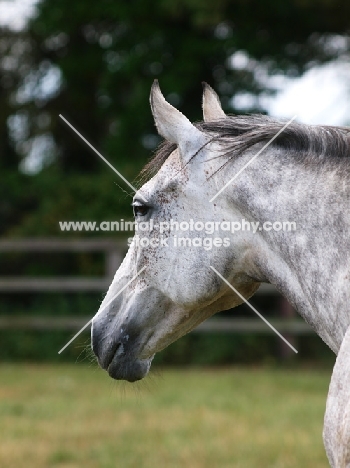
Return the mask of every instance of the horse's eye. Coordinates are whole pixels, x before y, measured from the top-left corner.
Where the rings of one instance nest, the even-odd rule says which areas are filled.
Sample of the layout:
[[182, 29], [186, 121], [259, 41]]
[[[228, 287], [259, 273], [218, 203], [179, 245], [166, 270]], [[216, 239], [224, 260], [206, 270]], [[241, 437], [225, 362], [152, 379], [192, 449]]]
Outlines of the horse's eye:
[[133, 204], [133, 208], [134, 216], [136, 217], [140, 216], [144, 216], [148, 213], [149, 209], [149, 207], [145, 205], [139, 203], [135, 204], [137, 203]]

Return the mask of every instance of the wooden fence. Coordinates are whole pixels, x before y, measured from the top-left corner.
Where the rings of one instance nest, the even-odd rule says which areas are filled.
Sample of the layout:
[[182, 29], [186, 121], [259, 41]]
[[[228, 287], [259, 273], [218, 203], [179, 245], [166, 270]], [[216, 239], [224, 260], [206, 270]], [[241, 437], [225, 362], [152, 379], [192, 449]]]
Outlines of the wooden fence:
[[40, 252], [105, 252], [105, 275], [101, 277], [86, 278], [70, 276], [48, 278], [40, 277], [0, 277], [0, 292], [14, 292], [18, 293], [31, 292], [77, 292], [81, 291], [92, 292], [106, 291], [110, 283], [126, 252], [127, 248], [126, 241], [122, 241], [106, 239], [63, 240], [59, 239], [45, 239], [0, 240], [0, 253], [13, 252], [21, 252], [25, 253]]
[[[81, 239], [77, 240], [47, 239], [21, 239], [17, 240], [0, 240], [0, 253], [13, 252], [31, 253], [36, 252], [105, 252], [105, 276], [86, 278], [70, 276], [48, 278], [42, 277], [0, 277], [0, 293], [55, 292], [105, 292], [109, 286], [111, 281], [125, 254], [127, 249], [126, 241], [106, 239]], [[62, 329], [74, 331], [82, 327], [86, 322], [87, 318], [69, 317], [22, 317], [0, 316], [0, 329], [24, 329], [45, 330]], [[265, 333], [274, 333], [263, 321], [255, 317], [250, 319], [230, 318], [211, 318], [197, 327], [193, 332]], [[280, 296], [280, 314], [282, 318], [270, 320], [271, 324], [282, 333], [285, 333], [288, 337], [302, 334], [315, 333], [303, 320], [296, 318], [294, 311], [286, 300]], [[273, 297], [279, 294], [273, 286], [268, 284], [262, 284], [256, 295]]]

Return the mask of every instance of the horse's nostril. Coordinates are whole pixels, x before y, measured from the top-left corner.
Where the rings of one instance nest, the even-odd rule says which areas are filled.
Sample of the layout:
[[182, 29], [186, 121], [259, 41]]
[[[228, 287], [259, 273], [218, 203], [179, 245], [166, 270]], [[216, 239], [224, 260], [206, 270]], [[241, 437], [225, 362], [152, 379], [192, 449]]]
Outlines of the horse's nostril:
[[118, 356], [124, 354], [124, 346], [122, 342], [118, 342], [114, 352], [114, 355]]
[[110, 346], [110, 348], [105, 350], [105, 356], [103, 356], [103, 368], [107, 369], [112, 362], [115, 357], [119, 357], [123, 355], [124, 353], [124, 347], [121, 341], [117, 341], [113, 346]]
[[92, 349], [97, 358], [100, 365], [103, 369], [107, 369], [113, 360], [114, 356], [118, 357], [124, 355], [124, 346], [122, 340], [118, 339], [114, 340], [106, 336], [104, 327], [93, 324], [92, 333]]

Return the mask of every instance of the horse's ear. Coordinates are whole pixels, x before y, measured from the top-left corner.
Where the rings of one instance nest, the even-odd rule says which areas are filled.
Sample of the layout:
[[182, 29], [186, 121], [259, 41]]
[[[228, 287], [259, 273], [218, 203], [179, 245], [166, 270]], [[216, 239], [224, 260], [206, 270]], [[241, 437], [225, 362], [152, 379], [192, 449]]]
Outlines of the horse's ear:
[[167, 102], [162, 94], [157, 80], [155, 80], [151, 88], [150, 101], [152, 112], [158, 132], [162, 136], [169, 142], [177, 144], [180, 150], [180, 154], [184, 157], [189, 154], [192, 155], [202, 147], [207, 141], [205, 134], [195, 127], [182, 113]]
[[204, 121], [211, 121], [221, 119], [223, 119], [227, 117], [222, 108], [220, 102], [218, 95], [216, 93], [207, 83], [203, 82], [203, 99], [202, 103], [203, 111], [203, 115]]

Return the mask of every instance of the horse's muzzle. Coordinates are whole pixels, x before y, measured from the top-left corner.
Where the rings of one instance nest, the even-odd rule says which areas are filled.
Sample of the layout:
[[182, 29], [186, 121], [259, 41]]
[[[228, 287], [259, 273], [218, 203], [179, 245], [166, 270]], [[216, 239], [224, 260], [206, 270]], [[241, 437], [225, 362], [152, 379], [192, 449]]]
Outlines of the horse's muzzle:
[[133, 334], [121, 328], [119, 333], [110, 333], [104, 326], [94, 321], [92, 323], [91, 337], [92, 349], [98, 360], [99, 365], [114, 379], [119, 380], [126, 380], [130, 382], [134, 382], [141, 379], [146, 376], [150, 368], [153, 357], [146, 359], [141, 359], [137, 358], [137, 340], [133, 339]]

